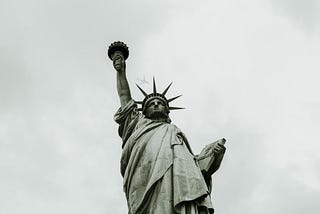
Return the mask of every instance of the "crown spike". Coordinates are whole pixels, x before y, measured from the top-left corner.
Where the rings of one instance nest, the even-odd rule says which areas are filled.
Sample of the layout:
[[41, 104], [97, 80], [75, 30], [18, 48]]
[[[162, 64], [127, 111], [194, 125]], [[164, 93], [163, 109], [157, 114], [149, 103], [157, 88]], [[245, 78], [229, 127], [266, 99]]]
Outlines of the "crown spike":
[[182, 96], [183, 95], [181, 95], [168, 99], [168, 103], [169, 103], [174, 100]]
[[164, 97], [165, 95], [171, 86], [172, 85], [172, 81], [167, 88], [166, 88], [162, 94]]
[[136, 85], [146, 98], [148, 95], [140, 86], [136, 84]]
[[153, 75], [153, 93], [156, 94], [157, 93], [156, 88], [155, 77]]
[[169, 107], [169, 110], [177, 110], [184, 109], [186, 108], [180, 107]]

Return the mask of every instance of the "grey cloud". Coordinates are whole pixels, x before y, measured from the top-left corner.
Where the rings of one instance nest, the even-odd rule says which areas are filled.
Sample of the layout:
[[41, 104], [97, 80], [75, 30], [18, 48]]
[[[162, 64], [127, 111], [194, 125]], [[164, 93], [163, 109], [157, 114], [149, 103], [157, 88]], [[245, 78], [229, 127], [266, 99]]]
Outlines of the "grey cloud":
[[320, 6], [319, 1], [315, 0], [270, 0], [272, 3], [275, 9], [279, 14], [287, 16], [292, 22], [301, 28], [310, 33], [319, 32], [320, 28], [320, 15], [319, 17]]
[[318, 212], [320, 207], [315, 199], [320, 197], [320, 191], [318, 191], [297, 180], [295, 176], [295, 172], [289, 168], [279, 168], [277, 171], [273, 169], [273, 174], [268, 175], [265, 180], [265, 187], [267, 195], [266, 203], [268, 203], [272, 212], [277, 214], [286, 213], [298, 214], [303, 212], [310, 213], [314, 214]]

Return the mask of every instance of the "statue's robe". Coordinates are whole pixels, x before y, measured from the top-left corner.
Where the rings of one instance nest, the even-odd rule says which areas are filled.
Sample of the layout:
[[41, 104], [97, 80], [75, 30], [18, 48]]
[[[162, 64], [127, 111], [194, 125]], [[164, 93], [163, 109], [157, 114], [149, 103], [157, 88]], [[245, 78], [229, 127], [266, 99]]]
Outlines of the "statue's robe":
[[120, 125], [118, 132], [123, 141], [123, 150], [121, 160], [121, 173], [124, 179], [124, 190], [127, 200], [129, 214], [170, 214], [181, 213], [186, 214], [209, 213], [213, 213], [209, 190], [199, 168], [185, 136], [175, 125], [167, 122], [157, 122], [149, 119], [135, 109], [138, 108], [132, 99], [127, 105], [119, 109], [115, 115], [115, 121]]

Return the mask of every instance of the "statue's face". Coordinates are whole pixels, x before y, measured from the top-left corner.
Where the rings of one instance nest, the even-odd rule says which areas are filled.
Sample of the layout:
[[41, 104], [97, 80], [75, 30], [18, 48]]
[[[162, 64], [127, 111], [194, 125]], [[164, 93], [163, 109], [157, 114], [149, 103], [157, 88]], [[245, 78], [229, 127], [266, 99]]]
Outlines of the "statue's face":
[[122, 66], [125, 61], [122, 52], [118, 51], [116, 51], [113, 55], [112, 57], [113, 63], [114, 68], [117, 70], [121, 69]]
[[164, 119], [168, 117], [167, 109], [166, 105], [161, 99], [155, 98], [148, 102], [148, 103], [146, 107], [146, 113], [145, 113], [147, 118], [154, 119]]

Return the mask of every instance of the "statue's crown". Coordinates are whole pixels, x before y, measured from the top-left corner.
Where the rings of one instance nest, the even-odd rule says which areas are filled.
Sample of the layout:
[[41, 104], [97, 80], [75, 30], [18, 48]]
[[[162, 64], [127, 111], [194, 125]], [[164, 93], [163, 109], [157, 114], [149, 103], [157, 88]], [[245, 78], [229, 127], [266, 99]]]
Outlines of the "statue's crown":
[[167, 92], [172, 84], [171, 82], [168, 87], [161, 93], [158, 93], [156, 89], [155, 77], [154, 79], [153, 77], [153, 93], [147, 94], [140, 86], [136, 84], [139, 90], [142, 92], [145, 97], [143, 100], [144, 101], [136, 101], [137, 104], [141, 104], [142, 106], [142, 107], [137, 109], [138, 111], [142, 111], [143, 114], [145, 114], [147, 105], [151, 100], [156, 98], [162, 100], [166, 105], [169, 113], [170, 109], [171, 110], [185, 109], [180, 107], [175, 107], [169, 106], [169, 103], [178, 98], [182, 96], [183, 95], [181, 95], [168, 99], [165, 96]]
[[112, 55], [117, 51], [123, 52], [121, 53], [123, 54], [125, 61], [128, 58], [129, 54], [129, 50], [126, 44], [120, 41], [115, 41], [117, 42], [114, 42], [109, 46], [108, 51], [108, 55], [111, 60], [112, 60]]

